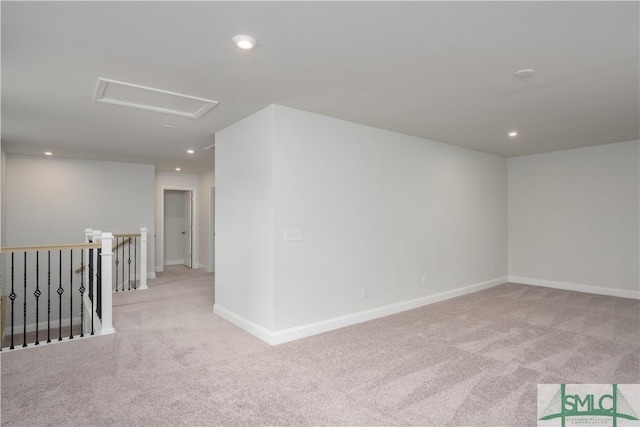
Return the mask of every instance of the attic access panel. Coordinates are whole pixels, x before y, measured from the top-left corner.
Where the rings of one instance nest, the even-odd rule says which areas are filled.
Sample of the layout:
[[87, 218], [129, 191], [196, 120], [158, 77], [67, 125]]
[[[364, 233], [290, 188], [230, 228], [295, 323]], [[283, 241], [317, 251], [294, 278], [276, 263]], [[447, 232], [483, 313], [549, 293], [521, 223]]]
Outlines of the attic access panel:
[[199, 118], [219, 103], [216, 101], [182, 94], [103, 78], [98, 78], [94, 99], [99, 102], [128, 107], [194, 118]]

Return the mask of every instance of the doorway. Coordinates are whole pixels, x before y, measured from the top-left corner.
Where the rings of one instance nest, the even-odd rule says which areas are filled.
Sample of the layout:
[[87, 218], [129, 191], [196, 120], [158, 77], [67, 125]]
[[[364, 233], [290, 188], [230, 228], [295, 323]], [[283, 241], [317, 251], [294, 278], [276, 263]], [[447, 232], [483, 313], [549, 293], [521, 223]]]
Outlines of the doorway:
[[163, 203], [164, 207], [163, 222], [163, 265], [183, 265], [188, 268], [194, 268], [194, 195], [192, 190], [165, 189], [163, 192]]

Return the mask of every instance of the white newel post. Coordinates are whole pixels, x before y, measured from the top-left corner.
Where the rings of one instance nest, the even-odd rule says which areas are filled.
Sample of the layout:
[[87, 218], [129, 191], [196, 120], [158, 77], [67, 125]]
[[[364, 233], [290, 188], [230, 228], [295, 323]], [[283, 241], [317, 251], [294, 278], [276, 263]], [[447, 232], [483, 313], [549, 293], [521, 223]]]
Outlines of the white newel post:
[[147, 228], [141, 228], [140, 232], [141, 236], [141, 245], [140, 280], [140, 289], [148, 289], [147, 282], [147, 232], [148, 232]]
[[112, 268], [112, 257], [113, 259], [112, 246], [113, 237], [112, 233], [106, 232], [101, 234], [102, 245], [101, 262], [102, 284], [101, 294], [102, 298], [101, 303], [101, 321], [102, 325], [101, 334], [107, 334], [115, 332], [112, 322], [112, 289], [113, 285]]

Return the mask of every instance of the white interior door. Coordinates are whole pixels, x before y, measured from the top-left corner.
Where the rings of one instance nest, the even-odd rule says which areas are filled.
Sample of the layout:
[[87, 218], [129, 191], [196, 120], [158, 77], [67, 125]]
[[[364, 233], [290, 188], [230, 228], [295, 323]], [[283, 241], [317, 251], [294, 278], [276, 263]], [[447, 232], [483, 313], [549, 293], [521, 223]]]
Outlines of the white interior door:
[[184, 248], [183, 252], [184, 256], [184, 265], [189, 268], [193, 268], [193, 229], [192, 225], [193, 219], [193, 201], [191, 191], [184, 191], [184, 219], [183, 240]]

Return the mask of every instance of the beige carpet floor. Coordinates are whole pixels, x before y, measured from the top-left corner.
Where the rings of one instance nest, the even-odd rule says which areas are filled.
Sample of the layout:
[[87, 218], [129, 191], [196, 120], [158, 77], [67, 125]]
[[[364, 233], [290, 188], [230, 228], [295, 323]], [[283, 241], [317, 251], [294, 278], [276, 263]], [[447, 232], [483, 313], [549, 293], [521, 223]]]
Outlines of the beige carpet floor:
[[268, 346], [213, 314], [214, 276], [194, 270], [186, 272], [174, 267], [150, 283], [150, 290], [115, 295], [114, 321], [118, 334], [1, 353], [1, 425], [104, 426], [319, 425], [536, 426], [536, 388], [539, 383], [640, 383], [640, 301], [513, 284], [508, 284], [392, 316], [275, 347]]

